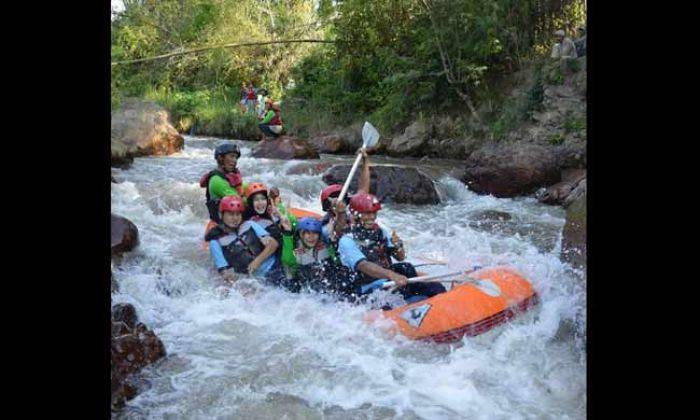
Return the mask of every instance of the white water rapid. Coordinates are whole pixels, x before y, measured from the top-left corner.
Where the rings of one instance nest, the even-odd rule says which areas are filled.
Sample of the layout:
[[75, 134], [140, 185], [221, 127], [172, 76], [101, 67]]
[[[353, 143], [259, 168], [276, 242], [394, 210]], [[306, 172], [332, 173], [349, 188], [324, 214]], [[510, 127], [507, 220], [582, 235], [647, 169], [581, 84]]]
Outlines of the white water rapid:
[[[558, 258], [565, 211], [561, 208], [539, 204], [534, 198], [501, 199], [473, 194], [461, 182], [448, 176], [449, 168], [431, 168], [431, 175], [443, 173], [436, 181], [443, 203], [435, 206], [383, 205], [377, 221], [397, 231], [405, 243], [410, 261], [420, 264], [419, 256], [463, 262], [463, 266], [510, 264], [526, 275], [540, 295], [541, 303], [529, 312], [485, 334], [450, 345], [414, 342], [400, 336], [390, 337], [378, 327], [363, 322], [364, 307], [324, 301], [320, 296], [267, 288], [255, 296], [244, 296], [234, 291], [224, 298], [219, 292], [210, 257], [201, 244], [207, 217], [203, 192], [198, 183], [201, 175], [213, 167], [213, 149], [222, 139], [186, 136], [185, 150], [172, 156], [136, 158], [130, 170], [112, 170], [119, 183], [111, 186], [112, 212], [132, 220], [139, 228], [140, 246], [114, 264], [113, 271], [121, 291], [112, 295], [113, 303], [133, 303], [141, 320], [163, 340], [169, 356], [143, 370], [146, 386], [115, 418], [200, 419], [582, 419], [586, 417], [585, 282]], [[293, 206], [320, 211], [319, 194], [324, 185], [320, 175], [287, 175], [289, 169], [304, 162], [250, 158], [252, 143], [239, 141], [243, 154], [238, 164], [246, 181], [260, 181], [280, 188], [282, 198]], [[511, 220], [478, 224], [475, 215], [488, 209], [511, 214]], [[351, 161], [352, 157], [322, 156], [321, 161]], [[422, 271], [440, 272], [441, 266]]]

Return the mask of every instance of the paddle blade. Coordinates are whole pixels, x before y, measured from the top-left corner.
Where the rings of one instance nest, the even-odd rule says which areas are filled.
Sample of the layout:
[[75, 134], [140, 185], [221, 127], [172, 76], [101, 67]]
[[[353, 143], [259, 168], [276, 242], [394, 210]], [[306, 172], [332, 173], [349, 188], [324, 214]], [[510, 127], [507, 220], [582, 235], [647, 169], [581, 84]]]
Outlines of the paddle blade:
[[375, 146], [380, 138], [380, 134], [378, 132], [372, 124], [366, 121], [363, 127], [362, 133], [363, 141], [363, 148], [367, 149]]

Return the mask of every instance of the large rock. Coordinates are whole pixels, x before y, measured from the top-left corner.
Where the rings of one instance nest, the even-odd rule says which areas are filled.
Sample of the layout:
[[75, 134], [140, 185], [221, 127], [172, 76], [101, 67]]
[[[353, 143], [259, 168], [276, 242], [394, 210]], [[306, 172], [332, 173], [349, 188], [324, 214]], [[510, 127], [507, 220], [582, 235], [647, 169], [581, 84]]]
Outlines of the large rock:
[[[382, 166], [370, 166], [370, 191], [378, 197], [381, 202], [388, 203], [433, 204], [439, 204], [439, 197], [432, 180], [415, 168], [382, 165]], [[323, 175], [323, 180], [328, 184], [344, 184], [352, 165], [335, 165]], [[357, 190], [361, 168], [358, 169], [349, 188], [352, 192]]]
[[586, 219], [587, 210], [586, 203], [585, 180], [580, 190], [580, 195], [573, 201], [568, 206], [566, 210], [566, 220], [562, 235], [561, 258], [575, 267], [585, 269], [586, 265], [587, 248], [586, 243], [586, 230], [587, 226]]
[[134, 397], [137, 391], [133, 375], [144, 367], [158, 360], [166, 355], [166, 350], [161, 340], [143, 324], [139, 322], [135, 309], [129, 304], [119, 304], [112, 307], [111, 352], [111, 401], [113, 409], [121, 407], [125, 401]]
[[171, 124], [168, 112], [160, 106], [152, 102], [134, 99], [127, 99], [122, 103], [121, 108], [112, 115], [111, 122], [111, 162], [113, 166], [128, 166], [135, 156], [158, 155], [168, 155], [181, 150], [184, 145], [184, 139]]
[[330, 135], [316, 136], [309, 140], [313, 147], [320, 153], [335, 154], [346, 153], [350, 152], [343, 140], [340, 136], [333, 134]]
[[431, 134], [431, 126], [421, 121], [415, 121], [405, 129], [403, 135], [393, 138], [391, 142], [387, 147], [388, 154], [402, 156], [422, 156], [426, 154], [426, 150]]
[[561, 177], [562, 181], [551, 186], [538, 195], [538, 201], [547, 204], [563, 204], [564, 202], [574, 189], [578, 186], [580, 182], [584, 181], [586, 176], [586, 169], [568, 169], [562, 171]]
[[303, 162], [291, 167], [286, 170], [286, 174], [291, 175], [317, 175], [321, 174], [332, 166], [333, 166], [333, 162]]
[[291, 159], [320, 159], [319, 154], [313, 146], [306, 140], [288, 136], [281, 136], [275, 139], [263, 140], [256, 145], [252, 152], [253, 157], [263, 158], [280, 159], [286, 160]]
[[312, 145], [319, 153], [336, 154], [353, 154], [362, 146], [362, 129], [363, 123], [358, 122], [346, 127], [335, 130], [331, 132], [325, 132], [319, 133], [308, 139]]
[[116, 255], [133, 250], [137, 246], [139, 241], [138, 236], [138, 228], [129, 220], [118, 215], [111, 214], [111, 254]]
[[540, 145], [528, 143], [517, 143], [515, 144], [495, 145], [491, 144], [473, 153], [467, 160], [467, 166], [463, 179], [470, 189], [478, 193], [491, 194], [497, 197], [511, 197], [530, 193], [541, 187], [549, 186], [560, 181], [560, 173], [563, 168], [578, 164], [585, 164], [585, 156], [577, 162], [575, 157], [580, 155], [580, 151], [568, 147], [564, 150], [556, 146], [547, 147]]

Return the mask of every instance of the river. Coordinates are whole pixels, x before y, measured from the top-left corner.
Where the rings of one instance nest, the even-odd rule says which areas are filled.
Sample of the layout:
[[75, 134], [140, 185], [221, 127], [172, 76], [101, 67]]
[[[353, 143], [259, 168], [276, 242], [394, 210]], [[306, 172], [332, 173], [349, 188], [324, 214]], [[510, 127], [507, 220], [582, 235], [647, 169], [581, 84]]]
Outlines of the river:
[[[132, 303], [141, 319], [164, 343], [169, 356], [143, 370], [144, 388], [114, 418], [203, 419], [217, 418], [266, 419], [581, 419], [586, 417], [585, 283], [573, 269], [558, 259], [565, 212], [559, 207], [541, 205], [532, 197], [502, 199], [474, 194], [452, 175], [455, 162], [373, 159], [376, 163], [398, 161], [427, 167], [425, 171], [435, 178], [442, 204], [426, 206], [384, 204], [377, 221], [397, 231], [405, 243], [409, 260], [419, 264], [426, 258], [446, 260], [453, 266], [509, 264], [525, 274], [540, 295], [541, 303], [529, 312], [478, 337], [466, 338], [455, 344], [436, 344], [410, 341], [400, 336], [389, 337], [380, 327], [363, 322], [364, 307], [331, 302], [317, 295], [291, 293], [270, 287], [247, 297], [235, 291], [223, 296], [208, 253], [201, 244], [207, 214], [198, 178], [214, 166], [213, 149], [222, 139], [186, 136], [184, 151], [170, 156], [137, 158], [129, 170], [112, 169], [118, 184], [111, 184], [112, 212], [132, 220], [139, 228], [140, 246], [112, 266], [121, 291], [112, 295], [113, 303]], [[241, 141], [242, 155], [238, 165], [247, 181], [260, 181], [279, 188], [284, 201], [294, 206], [320, 211], [319, 194], [324, 185], [320, 175], [289, 175], [287, 171], [304, 162], [250, 158], [253, 143]], [[504, 221], [482, 220], [483, 211], [506, 212], [512, 217]], [[351, 162], [352, 157], [322, 156], [321, 161]], [[440, 272], [445, 267], [426, 267], [423, 271]]]

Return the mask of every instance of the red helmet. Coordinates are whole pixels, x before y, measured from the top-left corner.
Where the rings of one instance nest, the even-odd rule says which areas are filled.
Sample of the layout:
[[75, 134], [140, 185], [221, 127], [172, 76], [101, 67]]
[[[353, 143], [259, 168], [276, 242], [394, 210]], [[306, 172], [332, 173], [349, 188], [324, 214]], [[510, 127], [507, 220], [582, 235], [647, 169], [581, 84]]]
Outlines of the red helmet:
[[381, 204], [375, 195], [362, 192], [353, 196], [350, 201], [350, 209], [355, 212], [362, 213], [375, 213], [381, 209]]
[[238, 196], [227, 196], [222, 198], [219, 205], [219, 210], [221, 214], [226, 211], [243, 213], [245, 209], [242, 199]]
[[268, 193], [268, 190], [266, 186], [262, 183], [256, 182], [247, 186], [245, 193], [246, 197], [249, 198], [256, 193], [260, 192], [264, 192], [267, 197]]
[[337, 184], [333, 184], [333, 185], [328, 186], [322, 190], [321, 195], [321, 200], [322, 202], [329, 198], [331, 194], [338, 192], [339, 194], [342, 189], [342, 185]]

